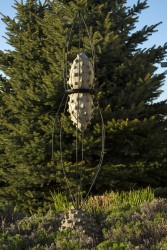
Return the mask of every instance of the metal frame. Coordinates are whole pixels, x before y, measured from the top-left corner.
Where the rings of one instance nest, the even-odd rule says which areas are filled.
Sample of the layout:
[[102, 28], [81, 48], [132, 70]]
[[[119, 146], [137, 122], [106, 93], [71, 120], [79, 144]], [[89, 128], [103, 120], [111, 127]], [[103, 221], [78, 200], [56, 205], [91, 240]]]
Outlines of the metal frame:
[[[97, 105], [99, 112], [101, 120], [102, 127], [101, 134], [101, 152], [99, 162], [97, 166], [95, 168], [94, 175], [92, 179], [92, 182], [88, 191], [87, 192], [83, 202], [81, 203], [81, 189], [83, 169], [84, 155], [84, 132], [79, 132], [77, 125], [76, 128], [76, 161], [75, 174], [77, 179], [79, 174], [80, 178], [77, 181], [77, 193], [76, 200], [74, 196], [73, 196], [64, 165], [62, 141], [62, 122], [61, 120], [60, 129], [60, 160], [62, 167], [63, 172], [69, 192], [72, 202], [73, 205], [75, 209], [80, 209], [87, 200], [90, 193], [98, 175], [101, 168], [102, 163], [104, 156], [105, 133], [105, 128], [103, 119], [102, 112], [98, 103], [97, 101]], [[78, 11], [74, 18], [73, 22], [70, 29], [66, 44], [66, 49], [64, 57], [64, 84], [65, 92], [57, 112], [53, 126], [52, 141], [52, 159], [54, 162], [54, 134], [57, 118], [63, 104], [65, 98], [65, 94], [69, 95], [73, 93], [86, 93], [94, 94], [96, 90], [92, 89], [69, 89], [67, 85], [68, 71], [67, 67], [68, 63], [68, 61], [69, 45], [71, 40], [72, 34], [76, 20], [78, 19], [79, 26], [78, 29], [79, 39], [78, 50], [80, 55], [81, 45], [81, 21], [83, 23], [88, 36], [91, 48], [93, 64], [93, 68], [95, 72], [95, 52], [94, 47], [92, 43], [90, 34], [87, 26], [83, 16], [80, 11]], [[82, 133], [81, 134], [81, 150], [81, 166], [78, 165], [78, 150], [79, 152], [78, 143], [78, 139], [79, 133]], [[66, 98], [66, 101], [64, 109], [64, 114], [67, 106], [67, 102], [68, 98]]]

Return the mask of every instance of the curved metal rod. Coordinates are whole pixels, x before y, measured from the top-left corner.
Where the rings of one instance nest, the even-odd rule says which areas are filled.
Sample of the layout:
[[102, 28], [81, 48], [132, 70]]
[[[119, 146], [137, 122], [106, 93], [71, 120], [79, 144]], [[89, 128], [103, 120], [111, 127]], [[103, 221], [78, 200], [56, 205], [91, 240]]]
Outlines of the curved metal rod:
[[[79, 194], [80, 190], [79, 185], [79, 173], [80, 171], [78, 163], [78, 125], [79, 119], [78, 121], [79, 113], [79, 104], [80, 106], [79, 99], [80, 101], [79, 96], [79, 91], [77, 94], [78, 105], [77, 112], [77, 118], [76, 135], [76, 174], [77, 186], [76, 203], [76, 209], [79, 209]], [[81, 28], [80, 15], [80, 11], [78, 12], [79, 24], [79, 45], [78, 43], [79, 54], [80, 56], [81, 44]], [[79, 62], [79, 81], [80, 83], [81, 70], [80, 59]]]
[[[62, 168], [63, 172], [66, 182], [70, 195], [72, 202], [72, 203], [75, 209], [76, 205], [75, 207], [75, 202], [73, 197], [69, 183], [66, 173], [64, 165], [63, 157], [62, 142], [62, 122], [61, 120], [60, 135], [60, 156]], [[67, 105], [67, 103], [68, 99], [67, 98], [66, 103], [64, 109], [64, 113]]]
[[95, 49], [92, 43], [92, 41], [90, 33], [88, 29], [88, 27], [82, 14], [81, 13], [80, 11], [80, 15], [85, 26], [88, 36], [91, 47], [92, 56], [93, 60], [93, 68], [95, 72], [95, 55], [96, 57], [95, 53]]
[[87, 200], [91, 190], [96, 180], [98, 175], [101, 168], [102, 162], [104, 157], [105, 151], [105, 129], [104, 122], [101, 109], [100, 108], [98, 101], [97, 103], [99, 110], [101, 118], [102, 126], [101, 135], [102, 133], [102, 138], [101, 153], [99, 163], [96, 167], [96, 172], [93, 179], [92, 183], [89, 189], [83, 202], [81, 206], [81, 209], [83, 205]]
[[[62, 146], [62, 122], [61, 120], [60, 129], [60, 156], [61, 164], [63, 172], [66, 182], [70, 195], [72, 202], [72, 203], [75, 208], [75, 203], [71, 190], [68, 180], [65, 170], [63, 159]], [[64, 100], [66, 95], [66, 93], [64, 93], [63, 97], [56, 113], [53, 125], [52, 132], [52, 158], [51, 158], [55, 166], [54, 151], [54, 141], [55, 127], [58, 115], [62, 106]], [[65, 112], [67, 104], [68, 99], [66, 99], [65, 107], [64, 108], [64, 112]]]

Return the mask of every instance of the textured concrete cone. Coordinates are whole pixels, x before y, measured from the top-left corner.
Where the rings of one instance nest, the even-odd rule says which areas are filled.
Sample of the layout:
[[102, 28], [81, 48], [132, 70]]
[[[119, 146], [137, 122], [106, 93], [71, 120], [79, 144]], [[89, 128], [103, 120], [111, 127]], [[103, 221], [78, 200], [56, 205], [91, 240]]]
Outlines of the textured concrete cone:
[[[76, 127], [82, 132], [86, 129], [92, 118], [94, 108], [92, 95], [88, 91], [94, 88], [93, 80], [94, 82], [94, 73], [92, 65], [87, 56], [83, 52], [79, 54], [78, 54], [76, 58], [73, 62], [70, 71], [70, 75], [68, 85], [69, 83], [70, 88], [77, 91], [78, 89], [78, 93], [71, 93], [70, 96], [68, 104], [69, 106], [69, 112], [71, 116], [71, 119]], [[85, 94], [84, 90], [82, 93], [82, 89], [87, 91]]]

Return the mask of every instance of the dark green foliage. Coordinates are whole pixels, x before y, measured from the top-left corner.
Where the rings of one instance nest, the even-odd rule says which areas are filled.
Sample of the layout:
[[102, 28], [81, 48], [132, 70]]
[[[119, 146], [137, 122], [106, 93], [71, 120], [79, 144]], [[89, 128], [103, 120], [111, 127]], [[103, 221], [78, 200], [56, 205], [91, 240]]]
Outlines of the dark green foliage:
[[5, 211], [5, 214], [2, 214], [1, 219], [0, 242], [2, 250], [11, 250], [15, 249], [19, 250], [24, 249], [26, 250], [31, 249], [56, 249], [51, 247], [54, 246], [54, 242], [59, 226], [60, 226], [61, 216], [58, 217], [53, 211], [51, 211], [44, 215], [40, 214], [35, 214], [30, 217], [23, 217], [17, 212], [13, 212], [12, 218], [8, 212], [9, 211]]
[[[54, 80], [55, 76], [50, 69], [50, 65], [43, 50], [46, 45], [46, 37], [39, 22], [44, 19], [44, 11], [49, 8], [47, 4], [38, 4], [37, 1], [29, 1], [25, 4], [16, 2], [15, 7], [17, 10], [16, 20], [12, 20], [6, 16], [2, 19], [7, 23], [8, 35], [8, 41], [13, 47], [13, 51], [1, 52], [1, 67], [8, 78], [7, 83], [10, 87], [10, 91], [1, 92], [4, 104], [2, 110], [3, 126], [4, 128], [1, 135], [1, 140], [3, 144], [3, 150], [4, 160], [1, 166], [4, 183], [1, 189], [1, 197], [4, 197], [5, 204], [9, 200], [13, 200], [18, 206], [20, 205], [24, 208], [39, 207], [48, 197], [49, 190], [57, 189], [58, 185], [55, 177], [56, 170], [51, 161], [51, 133], [53, 121], [53, 116], [60, 100], [61, 96], [59, 95], [60, 91], [59, 83]], [[3, 83], [3, 89], [8, 88]]]
[[[0, 130], [0, 152], [1, 156], [0, 163], [0, 191], [1, 203], [5, 204], [12, 203], [25, 210], [39, 207], [45, 205], [50, 200], [51, 192], [62, 190], [67, 193], [67, 189], [61, 168], [59, 146], [59, 131], [60, 115], [63, 122], [63, 140], [62, 144], [64, 160], [70, 183], [75, 193], [78, 176], [73, 175], [75, 167], [75, 129], [71, 123], [67, 113], [61, 115], [65, 102], [64, 100], [55, 125], [54, 163], [51, 159], [52, 155], [52, 130], [54, 118], [64, 93], [64, 83], [63, 74], [64, 68], [63, 55], [65, 50], [66, 42], [73, 19], [78, 10], [82, 11], [90, 33], [96, 54], [96, 85], [97, 93], [93, 100], [98, 101], [102, 110], [106, 129], [105, 157], [102, 169], [92, 192], [100, 193], [112, 188], [118, 189], [150, 185], [155, 186], [166, 186], [167, 148], [166, 143], [167, 139], [166, 126], [167, 106], [166, 101], [155, 103], [161, 92], [160, 88], [165, 78], [164, 74], [157, 75], [155, 63], [160, 63], [166, 55], [167, 45], [154, 47], [147, 49], [140, 49], [139, 45], [147, 40], [152, 33], [156, 31], [158, 24], [143, 27], [141, 31], [133, 31], [140, 12], [147, 7], [147, 1], [139, 2], [131, 8], [127, 8], [124, 0], [114, 1], [89, 1], [85, 0], [79, 1], [46, 1], [42, 3], [36, 0], [15, 2], [16, 16], [13, 20], [3, 15], [3, 19], [7, 27], [7, 42], [12, 46], [14, 50], [0, 51], [0, 69], [6, 74], [7, 78], [1, 76], [0, 83], [2, 91], [0, 91], [1, 117], [2, 122]], [[84, 177], [82, 184], [83, 196], [90, 186], [93, 172], [99, 160], [101, 147], [101, 122], [98, 108], [95, 109], [95, 117], [85, 134], [84, 146], [85, 156], [83, 169]], [[75, 23], [69, 46], [68, 67], [78, 52], [78, 23]], [[91, 60], [91, 50], [89, 40], [82, 23], [83, 28], [82, 37], [85, 51]]]

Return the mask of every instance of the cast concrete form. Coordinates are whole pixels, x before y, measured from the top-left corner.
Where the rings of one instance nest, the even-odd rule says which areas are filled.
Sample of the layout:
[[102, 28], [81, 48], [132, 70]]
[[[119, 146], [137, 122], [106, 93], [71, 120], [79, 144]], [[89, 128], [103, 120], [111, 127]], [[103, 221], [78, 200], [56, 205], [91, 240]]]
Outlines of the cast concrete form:
[[[76, 93], [71, 93], [70, 92], [68, 106], [69, 104], [69, 112], [74, 125], [82, 132], [86, 129], [91, 120], [93, 116], [94, 105], [93, 104], [93, 99], [91, 93], [89, 93], [89, 90], [94, 89], [94, 74], [93, 67], [87, 56], [83, 52], [79, 54], [78, 54], [76, 58], [73, 62], [70, 71], [70, 75], [68, 84], [72, 90], [76, 90]], [[85, 94], [84, 90], [88, 90]]]

